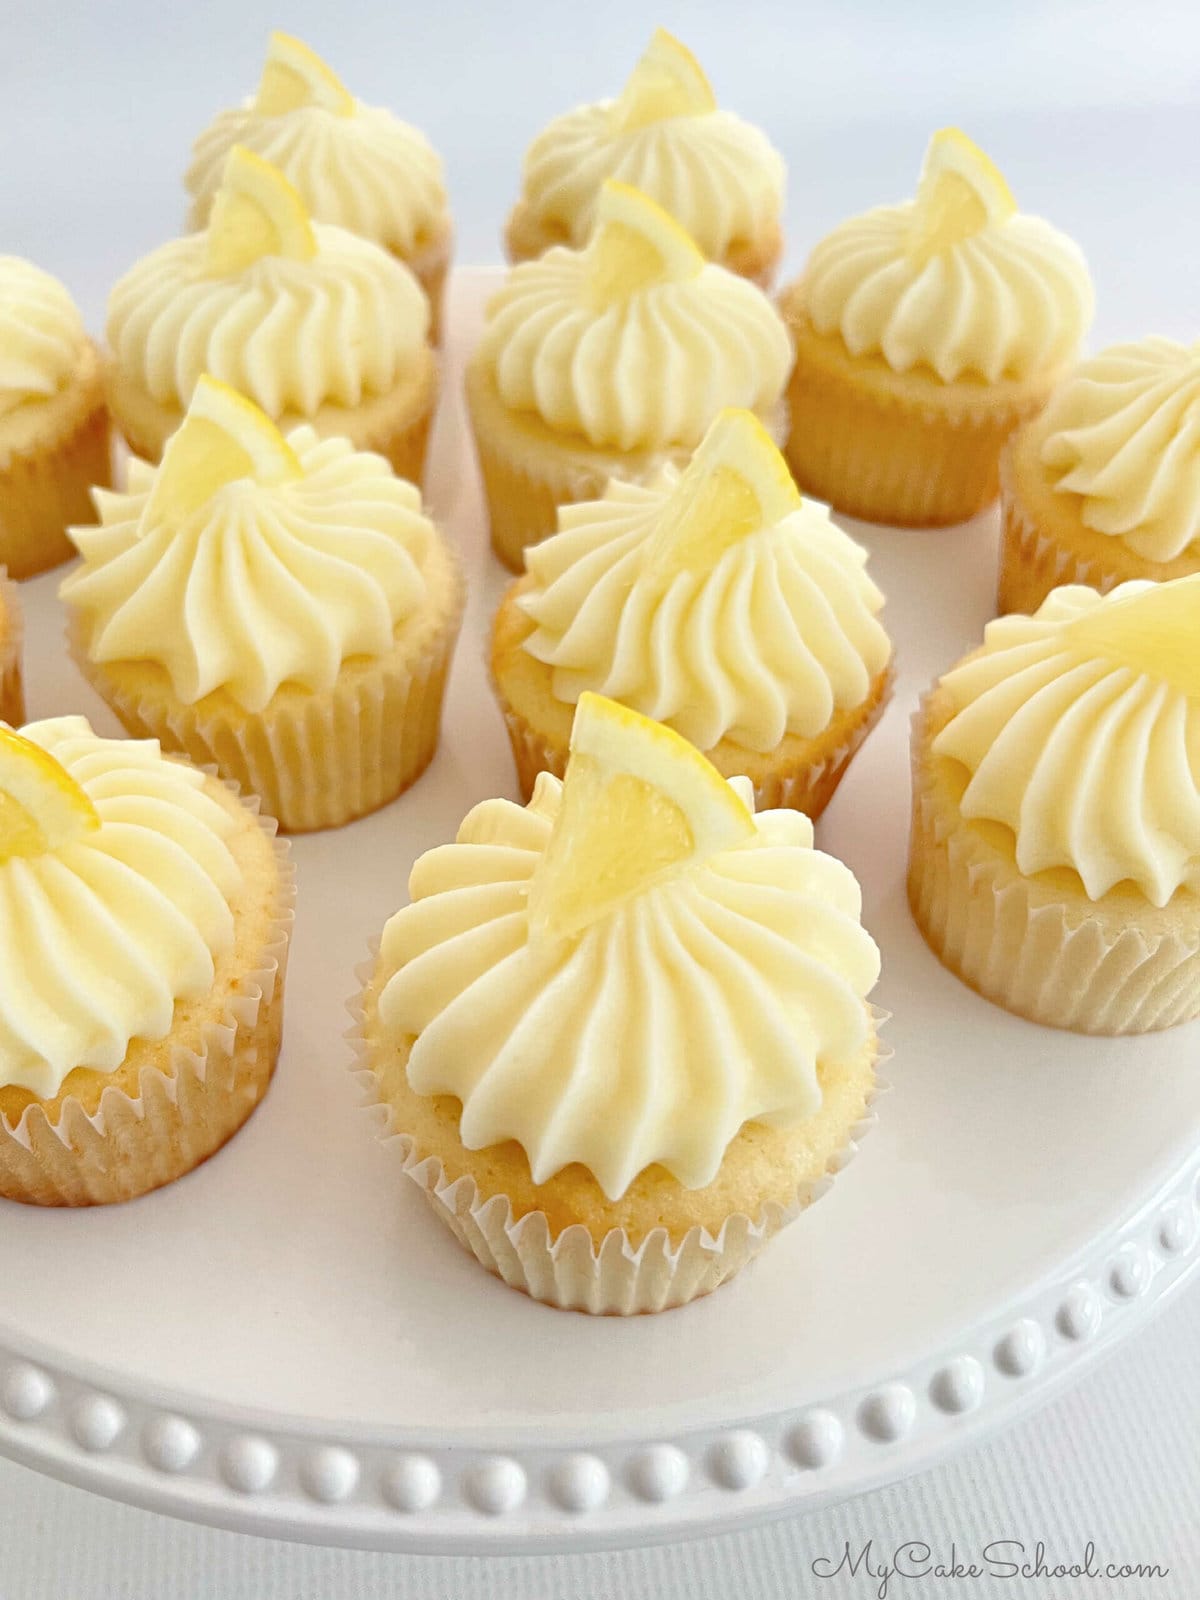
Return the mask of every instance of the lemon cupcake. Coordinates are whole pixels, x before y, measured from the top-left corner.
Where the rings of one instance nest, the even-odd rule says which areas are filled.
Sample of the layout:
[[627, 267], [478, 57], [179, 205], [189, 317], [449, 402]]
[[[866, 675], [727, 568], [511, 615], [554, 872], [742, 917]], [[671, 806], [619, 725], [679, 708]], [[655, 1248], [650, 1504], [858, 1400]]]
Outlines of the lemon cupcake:
[[1086, 1033], [1131, 1034], [1159, 1029], [1200, 1015], [1200, 574], [1161, 584], [1131, 581], [1104, 597], [1081, 585], [1055, 589], [1034, 616], [1011, 616], [989, 624], [983, 647], [945, 675], [925, 700], [914, 725], [914, 797], [908, 896], [916, 919], [932, 949], [950, 969], [989, 1000], [1035, 1021]]
[[101, 739], [80, 716], [28, 724], [20, 734], [0, 726], [0, 1072], [0, 1197], [42, 1205], [81, 1206], [127, 1200], [179, 1178], [210, 1156], [242, 1126], [267, 1090], [278, 1056], [292, 897], [292, 870], [272, 827], [222, 782], [161, 753], [156, 743]]
[[116, 285], [109, 299], [107, 389], [112, 415], [134, 454], [157, 462], [167, 439], [178, 428], [199, 377], [206, 372], [245, 394], [285, 430], [308, 422], [324, 437], [347, 437], [356, 448], [385, 454], [400, 476], [420, 481], [437, 389], [437, 366], [428, 341], [429, 305], [412, 272], [381, 247], [330, 223], [311, 222], [299, 195], [278, 169], [238, 145], [228, 157], [207, 229], [167, 243], [143, 258]]
[[1162, 337], [1115, 346], [1083, 362], [1056, 392], [1042, 413], [1018, 432], [1005, 452], [1001, 470], [1002, 540], [999, 586], [999, 610], [1033, 612], [1056, 585], [1082, 582], [1103, 592], [1132, 579], [1168, 580], [1200, 571], [1200, 343], [1186, 346]]
[[526, 799], [542, 769], [562, 777], [567, 760], [574, 708], [584, 691], [599, 692], [669, 726], [703, 751], [722, 775], [750, 778], [758, 810], [790, 805], [816, 818], [827, 804], [854, 754], [882, 712], [891, 682], [891, 646], [878, 617], [884, 598], [865, 571], [866, 553], [831, 521], [826, 507], [800, 498], [782, 456], [752, 413], [732, 410], [720, 414], [684, 473], [668, 465], [644, 487], [611, 480], [602, 498], [561, 509], [559, 533], [526, 552], [527, 574], [510, 587], [496, 617], [490, 662]]
[[19, 726], [25, 719], [22, 667], [22, 645], [23, 639], [22, 618], [16, 586], [7, 580], [4, 569], [0, 565], [0, 722]]
[[386, 460], [302, 425], [285, 438], [252, 403], [206, 376], [197, 384], [185, 423], [169, 442], [160, 468], [132, 459], [127, 492], [99, 496], [100, 526], [73, 531], [84, 561], [62, 584], [62, 597], [73, 614], [72, 645], [80, 669], [132, 733], [151, 735], [253, 792], [284, 829], [297, 831], [337, 826], [389, 802], [420, 775], [436, 751], [444, 686], [461, 620], [463, 588], [459, 563], [422, 510], [419, 491], [394, 475]]
[[754, 814], [750, 784], [723, 778], [680, 736], [596, 695], [580, 699], [565, 782], [543, 773], [528, 807], [488, 800], [467, 815], [454, 842], [420, 857], [409, 880], [412, 903], [387, 923], [378, 957], [366, 970], [359, 1034], [368, 1087], [400, 1140], [405, 1169], [446, 1224], [483, 1265], [540, 1301], [599, 1314], [662, 1310], [717, 1288], [824, 1188], [852, 1151], [875, 1091], [876, 1020], [867, 999], [879, 972], [879, 952], [861, 925], [860, 888], [845, 865], [813, 849], [811, 821], [793, 810]]
[[613, 177], [647, 194], [675, 218], [708, 258], [768, 288], [783, 250], [782, 217], [786, 177], [783, 159], [760, 130], [719, 107], [702, 67], [684, 45], [660, 27], [618, 98], [579, 107], [554, 119], [535, 139], [524, 159], [522, 193], [509, 218], [505, 237], [512, 262], [537, 257], [556, 244], [582, 249], [591, 234], [602, 184]]
[[66, 289], [53, 277], [20, 258], [0, 255], [0, 564], [15, 580], [30, 577], [67, 559], [72, 552], [67, 526], [90, 518], [89, 487], [111, 482], [110, 441], [99, 356]]
[[295, 187], [314, 221], [334, 224], [374, 241], [412, 269], [428, 296], [436, 340], [453, 237], [441, 161], [422, 132], [385, 110], [357, 101], [326, 63], [297, 38], [277, 31], [271, 35], [257, 94], [239, 105], [221, 112], [196, 140], [184, 184], [192, 198], [189, 226], [206, 228], [229, 151], [237, 144], [254, 151], [279, 168]]
[[846, 512], [868, 520], [918, 526], [963, 522], [996, 498], [1000, 450], [1015, 427], [1039, 410], [1076, 353], [1093, 313], [1093, 291], [1083, 255], [1071, 240], [1040, 218], [1021, 214], [1003, 178], [983, 152], [956, 129], [943, 129], [929, 143], [916, 201], [876, 208], [841, 225], [815, 247], [800, 278], [782, 300], [797, 351], [789, 392], [791, 424], [787, 453], [799, 485]]
[[515, 268], [489, 305], [485, 330], [467, 371], [467, 397], [490, 511], [492, 544], [503, 562], [518, 571], [522, 549], [555, 531], [557, 506], [598, 496], [610, 477], [642, 482], [668, 461], [686, 462], [718, 410], [733, 405], [754, 409], [779, 439], [787, 428], [782, 397], [792, 355], [784, 323], [764, 294], [746, 280], [706, 261], [697, 246], [655, 202], [627, 186], [608, 180], [601, 190], [592, 237], [582, 250], [559, 248]]

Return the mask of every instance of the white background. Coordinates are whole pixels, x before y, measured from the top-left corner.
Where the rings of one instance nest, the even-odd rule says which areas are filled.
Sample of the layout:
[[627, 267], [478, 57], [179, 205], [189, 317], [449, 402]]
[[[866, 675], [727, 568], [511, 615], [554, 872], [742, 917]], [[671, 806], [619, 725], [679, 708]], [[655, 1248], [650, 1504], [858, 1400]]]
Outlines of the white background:
[[[927, 133], [946, 120], [961, 123], [996, 156], [1023, 207], [1047, 215], [1080, 239], [1092, 262], [1100, 301], [1094, 343], [1156, 331], [1190, 339], [1200, 334], [1196, 152], [1200, 144], [1200, 23], [1195, 5], [864, 3], [666, 4], [655, 14], [628, 0], [584, 7], [538, 3], [383, 5], [216, 3], [2, 3], [0, 46], [0, 250], [30, 256], [65, 278], [98, 331], [108, 285], [134, 258], [175, 231], [184, 211], [180, 179], [191, 137], [218, 107], [251, 90], [267, 29], [287, 26], [325, 53], [361, 98], [387, 104], [426, 129], [445, 156], [462, 261], [492, 260], [525, 143], [550, 114], [616, 88], [654, 22], [682, 34], [708, 67], [722, 101], [765, 125], [789, 159], [789, 269], [822, 231], [850, 211], [909, 193]], [[728, 1596], [746, 1600], [873, 1594], [867, 1581], [814, 1583], [809, 1562], [872, 1535], [883, 1551], [910, 1537], [964, 1555], [993, 1538], [1045, 1539], [1054, 1557], [1075, 1560], [1091, 1537], [1105, 1560], [1154, 1560], [1174, 1570], [1163, 1584], [892, 1583], [892, 1595], [1124, 1595], [1130, 1600], [1192, 1600], [1200, 1551], [1200, 1291], [1191, 1291], [1159, 1323], [1066, 1398], [1000, 1440], [912, 1483], [776, 1528], [692, 1547], [538, 1563], [417, 1561], [290, 1548], [179, 1526], [103, 1503], [0, 1464], [0, 1600], [170, 1600], [377, 1596]]]

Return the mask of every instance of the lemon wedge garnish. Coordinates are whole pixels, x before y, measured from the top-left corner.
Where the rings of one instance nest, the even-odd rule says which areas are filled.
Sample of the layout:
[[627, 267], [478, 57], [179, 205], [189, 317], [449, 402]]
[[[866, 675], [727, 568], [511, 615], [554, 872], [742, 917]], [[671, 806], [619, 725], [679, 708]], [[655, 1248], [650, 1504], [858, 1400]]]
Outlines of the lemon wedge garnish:
[[318, 250], [309, 215], [299, 194], [278, 168], [244, 147], [235, 145], [230, 151], [214, 201], [207, 232], [207, 269], [212, 276], [238, 272], [265, 255], [278, 255], [299, 260], [310, 260]]
[[33, 857], [60, 848], [100, 826], [100, 819], [90, 798], [72, 776], [52, 755], [0, 722], [0, 863], [16, 857]]
[[732, 408], [719, 412], [673, 490], [647, 548], [646, 568], [668, 579], [685, 570], [709, 570], [729, 548], [750, 535], [777, 524], [803, 503], [783, 456], [758, 418], [750, 411]]
[[613, 106], [613, 125], [618, 132], [628, 132], [668, 118], [709, 113], [716, 109], [717, 102], [708, 79], [696, 58], [678, 39], [662, 28], [658, 28]]
[[941, 128], [931, 139], [925, 156], [908, 243], [908, 256], [922, 266], [942, 250], [981, 231], [987, 225], [1002, 222], [1016, 213], [1016, 202], [1002, 174], [988, 156], [958, 128]]
[[705, 265], [705, 257], [687, 232], [669, 213], [639, 190], [611, 178], [603, 183], [597, 202], [592, 231], [586, 250], [585, 280], [591, 304], [602, 309], [652, 284], [685, 281], [695, 276]]
[[301, 462], [275, 425], [259, 407], [230, 386], [205, 374], [198, 380], [183, 423], [168, 440], [143, 515], [144, 526], [179, 521], [204, 504], [223, 486], [238, 479], [252, 479], [261, 485], [274, 485], [303, 476]]
[[756, 831], [751, 812], [706, 758], [676, 732], [602, 696], [585, 691], [576, 710], [560, 807], [547, 848], [530, 881], [529, 910], [532, 931], [559, 937], [572, 936], [634, 896], [714, 854], [747, 841]]
[[1200, 573], [1158, 584], [1133, 595], [1107, 599], [1067, 626], [1066, 635], [1078, 649], [1168, 684], [1192, 699], [1200, 700]]
[[284, 32], [276, 31], [271, 34], [263, 71], [254, 103], [254, 111], [263, 116], [279, 115], [302, 107], [315, 106], [340, 116], [353, 115], [356, 101], [332, 69], [307, 45], [297, 38]]

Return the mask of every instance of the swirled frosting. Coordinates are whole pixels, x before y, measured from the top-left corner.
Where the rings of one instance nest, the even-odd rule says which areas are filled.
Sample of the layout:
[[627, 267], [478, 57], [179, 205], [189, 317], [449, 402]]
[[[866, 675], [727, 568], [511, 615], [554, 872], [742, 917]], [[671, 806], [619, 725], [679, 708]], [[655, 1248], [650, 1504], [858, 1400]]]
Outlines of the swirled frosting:
[[61, 597], [86, 618], [87, 649], [93, 661], [154, 661], [168, 671], [175, 694], [188, 704], [221, 687], [248, 711], [260, 711], [285, 681], [318, 691], [331, 690], [342, 663], [351, 655], [381, 656], [392, 647], [395, 626], [417, 610], [427, 594], [423, 570], [436, 535], [413, 485], [395, 476], [386, 460], [301, 426], [287, 440], [300, 461], [302, 477], [268, 486], [247, 477], [226, 484], [179, 522], [154, 517], [150, 501], [157, 470], [142, 461], [130, 460], [128, 492], [96, 492], [100, 525], [70, 530], [84, 561], [62, 584]]
[[[1130, 581], [1102, 597], [1085, 586], [1065, 586], [1053, 591], [1034, 616], [1010, 615], [988, 624], [983, 649], [941, 679], [955, 712], [933, 742], [934, 753], [960, 762], [971, 775], [960, 804], [963, 817], [1004, 824], [1014, 835], [1017, 865], [1025, 875], [1060, 867], [1077, 872], [1090, 899], [1098, 899], [1120, 882], [1132, 882], [1156, 905], [1163, 906], [1180, 887], [1200, 892], [1200, 693], [1191, 692], [1151, 627], [1137, 650], [1113, 644], [1114, 607], [1148, 592], [1178, 587]], [[1190, 598], [1190, 680], [1200, 685], [1200, 586]]]
[[561, 228], [572, 245], [582, 247], [591, 231], [597, 197], [604, 180], [615, 177], [647, 194], [678, 220], [709, 258], [720, 259], [737, 243], [755, 239], [779, 223], [785, 182], [784, 162], [762, 131], [725, 110], [668, 118], [624, 131], [614, 124], [615, 101], [608, 100], [571, 110], [550, 122], [529, 147], [523, 166], [523, 199], [538, 219]]
[[318, 251], [311, 261], [265, 254], [239, 272], [212, 276], [206, 266], [207, 236], [202, 232], [166, 243], [140, 260], [115, 286], [109, 299], [107, 337], [117, 365], [161, 404], [186, 407], [199, 376], [206, 372], [238, 389], [275, 419], [290, 413], [311, 418], [325, 404], [355, 407], [367, 396], [392, 390], [425, 344], [429, 323], [429, 304], [409, 269], [377, 245], [334, 225], [314, 223]]
[[510, 410], [532, 412], [554, 430], [581, 435], [594, 447], [628, 450], [695, 446], [718, 409], [738, 405], [761, 412], [777, 403], [788, 377], [793, 352], [786, 329], [768, 298], [751, 283], [718, 266], [704, 263], [695, 275], [681, 281], [653, 282], [609, 304], [597, 304], [589, 293], [589, 252], [556, 247], [537, 260], [519, 263], [489, 304], [487, 323], [476, 358], [493, 374], [500, 398]]
[[0, 255], [0, 418], [28, 401], [46, 399], [58, 393], [71, 378], [87, 338], [80, 315], [65, 287], [49, 274], [20, 258]]
[[843, 223], [815, 247], [805, 268], [799, 296], [805, 314], [822, 337], [838, 333], [852, 356], [878, 355], [897, 373], [927, 366], [945, 383], [970, 375], [993, 382], [1049, 371], [1073, 356], [1091, 320], [1094, 298], [1086, 263], [1077, 245], [1043, 219], [1018, 213], [945, 246], [927, 258], [910, 250], [916, 207], [908, 202], [874, 209]]
[[171, 1028], [175, 1002], [202, 997], [214, 983], [214, 959], [233, 946], [234, 930], [231, 902], [241, 887], [242, 875], [227, 842], [237, 821], [205, 791], [201, 771], [163, 757], [156, 741], [100, 739], [81, 716], [27, 724], [22, 735], [52, 754], [91, 798], [101, 826], [52, 852], [0, 862], [0, 1085], [25, 1088], [44, 1099], [53, 1098], [74, 1068], [115, 1072], [134, 1038], [163, 1039]]
[[1165, 338], [1155, 337], [1115, 346], [1083, 362], [1050, 401], [1042, 419], [1044, 434], [1039, 456], [1061, 491], [1080, 496], [1082, 521], [1095, 531], [1121, 538], [1134, 552], [1151, 561], [1167, 562], [1200, 545], [1200, 343], [1186, 346]]
[[[538, 1183], [574, 1161], [586, 1166], [610, 1198], [618, 1198], [641, 1170], [657, 1161], [689, 1188], [710, 1183], [729, 1143], [747, 1120], [792, 1125], [820, 1108], [819, 1064], [851, 1061], [867, 1046], [869, 1023], [864, 1001], [879, 973], [879, 953], [860, 923], [861, 893], [845, 865], [813, 848], [812, 822], [792, 810], [761, 812], [748, 844], [710, 857], [684, 875], [645, 890], [570, 939], [530, 934], [529, 880], [547, 845], [560, 802], [561, 783], [543, 772], [529, 807], [491, 799], [467, 814], [455, 841], [419, 858], [409, 881], [412, 904], [393, 917], [384, 931], [381, 960], [395, 970], [380, 996], [379, 1019], [389, 1033], [414, 1039], [406, 1071], [418, 1094], [453, 1093], [462, 1101], [461, 1138], [473, 1150], [510, 1138], [520, 1141]], [[737, 778], [733, 785], [752, 811], [752, 786]]]
[[403, 256], [411, 254], [446, 222], [447, 204], [441, 161], [422, 132], [386, 111], [356, 101], [352, 115], [342, 116], [316, 105], [303, 105], [277, 115], [262, 115], [251, 100], [221, 112], [196, 140], [185, 183], [193, 202], [189, 217], [190, 227], [204, 228], [222, 178], [225, 159], [234, 145], [244, 146], [277, 166], [297, 189], [314, 219], [343, 227]]
[[670, 726], [703, 750], [726, 738], [752, 750], [773, 750], [788, 732], [811, 738], [825, 730], [836, 711], [861, 705], [891, 655], [887, 636], [876, 617], [884, 598], [865, 571], [866, 553], [832, 522], [826, 507], [808, 500], [778, 523], [738, 540], [707, 567], [662, 575], [651, 557], [656, 531], [681, 475], [668, 465], [646, 487], [612, 480], [603, 499], [562, 508], [558, 533], [525, 553], [530, 580], [518, 603], [538, 626], [522, 643], [528, 654], [552, 667], [555, 698], [573, 705], [584, 690], [596, 690]]

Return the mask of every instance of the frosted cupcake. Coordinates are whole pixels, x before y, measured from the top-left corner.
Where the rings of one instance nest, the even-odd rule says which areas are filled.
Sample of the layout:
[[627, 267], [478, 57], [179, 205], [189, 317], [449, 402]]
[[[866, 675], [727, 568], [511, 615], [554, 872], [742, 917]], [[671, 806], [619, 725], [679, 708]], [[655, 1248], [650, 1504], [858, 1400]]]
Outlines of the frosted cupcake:
[[189, 226], [206, 228], [229, 152], [235, 144], [249, 148], [279, 168], [294, 186], [314, 220], [337, 225], [379, 244], [412, 269], [430, 301], [435, 339], [440, 319], [443, 291], [452, 248], [452, 229], [440, 160], [422, 132], [385, 110], [358, 101], [323, 60], [299, 40], [278, 31], [271, 35], [257, 94], [239, 105], [221, 112], [196, 140], [184, 184], [192, 198]]
[[1055, 589], [1034, 616], [1011, 616], [989, 624], [983, 647], [945, 675], [925, 700], [914, 725], [914, 801], [908, 892], [916, 921], [936, 954], [951, 970], [990, 1000], [1032, 1020], [1087, 1033], [1134, 1035], [1200, 1016], [1200, 574], [1159, 585], [1131, 581], [1103, 597], [1081, 585]]
[[270, 826], [223, 783], [161, 753], [156, 743], [101, 739], [80, 716], [30, 724], [19, 734], [0, 726], [0, 940], [5, 981], [0, 987], [0, 1197], [42, 1205], [81, 1206], [127, 1200], [182, 1176], [215, 1152], [242, 1126], [266, 1092], [278, 1056], [292, 896], [291, 867]]
[[89, 487], [111, 482], [109, 426], [98, 354], [66, 289], [49, 274], [16, 257], [0, 256], [0, 564], [14, 580], [30, 577], [69, 558], [72, 548], [66, 531], [69, 523], [87, 520], [91, 514]]
[[1092, 315], [1094, 293], [1079, 247], [1045, 220], [1019, 213], [1006, 183], [989, 159], [957, 129], [943, 129], [929, 143], [916, 201], [877, 208], [842, 224], [815, 247], [801, 277], [781, 299], [797, 350], [789, 393], [791, 424], [787, 453], [799, 485], [844, 511], [869, 520], [916, 526], [960, 523], [997, 496], [999, 451], [1015, 428], [1039, 410], [1077, 352]]
[[418, 490], [396, 477], [385, 460], [302, 426], [284, 438], [258, 409], [223, 385], [202, 378], [184, 424], [169, 443], [160, 468], [131, 460], [127, 493], [99, 495], [100, 526], [73, 531], [84, 561], [62, 584], [62, 597], [73, 614], [72, 645], [79, 667], [132, 733], [150, 735], [234, 780], [289, 831], [338, 826], [390, 801], [421, 774], [436, 750], [444, 686], [461, 620], [463, 589], [458, 563], [423, 511]]
[[0, 722], [16, 726], [24, 721], [24, 701], [22, 671], [22, 619], [16, 586], [7, 580], [3, 567], [0, 567]]
[[508, 220], [506, 240], [510, 261], [534, 258], [557, 244], [581, 249], [590, 237], [603, 182], [614, 178], [646, 193], [675, 218], [709, 259], [768, 287], [783, 249], [781, 222], [786, 178], [783, 160], [760, 130], [720, 107], [702, 68], [686, 47], [660, 27], [618, 98], [579, 107], [554, 119], [535, 139], [524, 159], [522, 194]]
[[493, 676], [512, 742], [523, 794], [528, 799], [540, 770], [563, 776], [575, 706], [584, 691], [603, 693], [672, 728], [701, 749], [724, 777], [748, 776], [759, 810], [788, 805], [818, 816], [885, 705], [891, 674], [891, 646], [878, 617], [884, 598], [865, 571], [866, 553], [831, 521], [826, 507], [800, 498], [781, 455], [751, 412], [721, 412], [684, 473], [668, 466], [643, 487], [613, 479], [600, 499], [561, 509], [559, 533], [526, 552], [527, 574], [510, 588], [496, 617], [491, 656]]
[[278, 169], [238, 145], [228, 157], [207, 229], [164, 244], [137, 263], [115, 287], [109, 299], [107, 392], [113, 417], [134, 454], [155, 462], [180, 423], [199, 377], [206, 372], [248, 396], [285, 430], [308, 422], [324, 437], [347, 437], [356, 448], [385, 454], [400, 476], [420, 481], [437, 389], [436, 361], [428, 342], [429, 304], [410, 270], [379, 246], [330, 223], [311, 222], [300, 197]]
[[599, 196], [594, 232], [583, 249], [558, 248], [515, 268], [488, 306], [486, 329], [467, 371], [467, 397], [489, 506], [493, 547], [510, 568], [519, 569], [522, 550], [555, 530], [557, 506], [598, 497], [610, 477], [642, 482], [669, 461], [686, 462], [719, 409], [737, 405], [755, 411], [779, 439], [786, 427], [782, 397], [792, 352], [784, 325], [766, 296], [749, 282], [707, 261], [691, 238], [652, 200], [622, 184], [608, 181]]
[[875, 1088], [876, 1020], [866, 999], [879, 973], [879, 953], [860, 923], [860, 888], [845, 865], [813, 849], [811, 821], [793, 810], [755, 813], [747, 782], [728, 783], [680, 736], [592, 694], [580, 700], [565, 783], [544, 773], [528, 806], [488, 800], [467, 815], [454, 842], [420, 857], [409, 880], [412, 903], [388, 922], [361, 1001], [360, 1057], [403, 1153], [405, 1168], [444, 1222], [483, 1265], [538, 1300], [599, 1314], [662, 1310], [717, 1288], [824, 1188], [852, 1151]]
[[1132, 579], [1168, 580], [1200, 571], [1200, 344], [1186, 346], [1162, 337], [1112, 347], [1083, 362], [1055, 393], [1043, 412], [1015, 436], [1002, 462], [1001, 489], [1003, 528], [998, 604], [1002, 611], [1034, 611], [1055, 585], [1082, 582], [1103, 592]]

